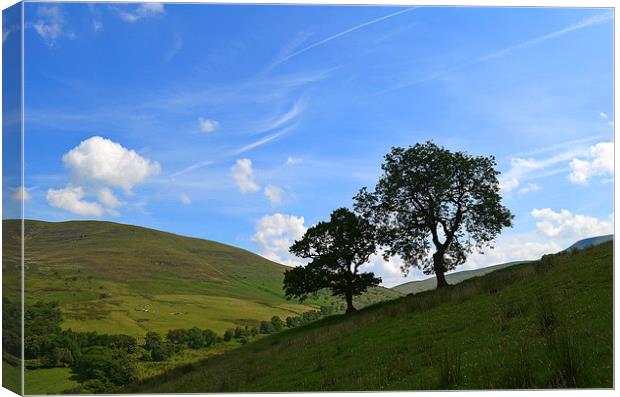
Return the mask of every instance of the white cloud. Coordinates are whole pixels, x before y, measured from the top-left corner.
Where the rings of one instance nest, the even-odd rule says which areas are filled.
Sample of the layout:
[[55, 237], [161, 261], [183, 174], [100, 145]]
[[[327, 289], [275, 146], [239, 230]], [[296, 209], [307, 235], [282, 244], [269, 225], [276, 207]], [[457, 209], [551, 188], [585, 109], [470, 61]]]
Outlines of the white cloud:
[[259, 254], [266, 258], [279, 263], [291, 266], [302, 264], [302, 260], [294, 256], [289, 253], [289, 247], [303, 236], [307, 229], [304, 224], [304, 217], [276, 213], [272, 215], [266, 215], [259, 219], [256, 225], [255, 233], [252, 237], [252, 241], [256, 243], [259, 247]]
[[186, 205], [188, 205], [192, 203], [191, 199], [186, 193], [182, 192], [181, 192], [179, 197], [182, 203]]
[[209, 133], [213, 132], [218, 128], [219, 124], [217, 121], [200, 117], [198, 120], [199, 124], [200, 130], [205, 133]]
[[509, 170], [501, 175], [499, 179], [500, 187], [503, 192], [509, 192], [520, 186], [522, 182], [531, 179], [560, 172], [564, 172], [563, 168], [549, 170], [551, 167], [560, 166], [576, 156], [582, 155], [586, 151], [582, 149], [574, 149], [562, 152], [549, 157], [536, 159], [534, 158], [527, 158], [513, 157], [510, 161], [511, 166]]
[[[105, 138], [94, 136], [82, 142], [63, 156], [63, 162], [70, 174], [70, 181], [65, 189], [48, 189], [47, 198], [50, 205], [84, 216], [101, 216], [105, 212], [114, 215], [119, 214], [114, 210], [124, 204], [114, 193], [113, 188], [121, 188], [126, 195], [131, 195], [133, 186], [144, 182], [147, 177], [157, 174], [160, 169], [159, 164], [142, 157], [132, 150], [127, 149], [121, 145]], [[93, 196], [98, 201], [86, 201], [82, 199], [86, 196]]]
[[277, 132], [262, 138], [252, 143], [242, 147], [234, 152], [234, 154], [240, 154], [255, 148], [271, 141], [275, 139], [292, 130], [295, 126], [289, 126], [284, 128]]
[[540, 190], [540, 186], [538, 184], [534, 183], [529, 183], [529, 184], [519, 190], [520, 193], [523, 194]]
[[251, 160], [246, 158], [237, 160], [235, 164], [231, 169], [231, 174], [237, 186], [241, 192], [255, 192], [261, 189], [259, 186], [254, 180], [254, 178]]
[[72, 181], [75, 185], [87, 187], [94, 185], [99, 185], [123, 188], [126, 193], [130, 193], [133, 186], [142, 182], [148, 177], [157, 174], [160, 170], [159, 164], [146, 159], [137, 154], [134, 150], [129, 150], [121, 145], [110, 140], [99, 136], [94, 136], [84, 141], [63, 156], [63, 162], [71, 174]]
[[283, 192], [284, 194], [283, 190], [277, 187], [272, 185], [269, 185], [264, 188], [264, 194], [269, 200], [272, 206], [276, 206], [280, 204], [282, 200]]
[[37, 8], [37, 20], [28, 26], [32, 26], [39, 35], [49, 46], [53, 46], [59, 38], [63, 35], [64, 25], [64, 17], [59, 6], [48, 6], [44, 5]]
[[95, 193], [101, 203], [108, 208], [116, 208], [122, 205], [122, 203], [114, 194], [109, 188], [105, 187], [100, 189]]
[[290, 166], [300, 164], [303, 162], [303, 159], [295, 157], [290, 157], [290, 156], [287, 158], [286, 165]]
[[614, 169], [614, 148], [612, 142], [601, 142], [589, 148], [585, 159], [574, 158], [570, 163], [572, 171], [568, 178], [573, 182], [578, 183], [586, 183], [592, 176], [613, 175]]
[[567, 247], [553, 240], [542, 239], [534, 234], [525, 234], [516, 236], [500, 237], [497, 241], [494, 249], [488, 248], [484, 249], [482, 254], [475, 252], [469, 256], [466, 263], [454, 270], [455, 272], [475, 269], [514, 261], [539, 259], [543, 254], [555, 253]]
[[601, 119], [606, 120], [608, 119], [608, 115], [607, 114], [603, 112], [599, 112], [599, 115]]
[[31, 200], [32, 197], [28, 191], [28, 189], [23, 187], [23, 186], [18, 187], [20, 188], [15, 189], [14, 193], [12, 195], [12, 199], [16, 201], [27, 201]]
[[126, 22], [133, 23], [141, 19], [149, 17], [157, 16], [165, 14], [164, 5], [160, 3], [143, 3], [139, 5], [131, 12], [119, 10], [119, 14], [122, 20]]
[[563, 209], [557, 212], [549, 208], [533, 209], [530, 214], [539, 221], [536, 224], [539, 232], [547, 237], [560, 238], [577, 241], [584, 238], [613, 233], [613, 218], [610, 216], [608, 220], [604, 220], [584, 215], [574, 214], [567, 210]]
[[47, 200], [52, 207], [63, 209], [82, 216], [93, 216], [98, 217], [103, 215], [104, 210], [100, 204], [95, 202], [90, 202], [82, 200], [85, 194], [81, 187], [68, 187], [63, 189], [49, 189], [47, 193]]

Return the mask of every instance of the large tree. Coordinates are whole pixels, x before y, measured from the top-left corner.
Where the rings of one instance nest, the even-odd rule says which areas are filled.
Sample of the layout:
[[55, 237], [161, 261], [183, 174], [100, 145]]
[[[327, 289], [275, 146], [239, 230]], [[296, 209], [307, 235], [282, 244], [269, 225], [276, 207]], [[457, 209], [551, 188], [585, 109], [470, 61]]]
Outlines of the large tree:
[[[355, 209], [376, 225], [378, 242], [388, 248], [384, 252], [386, 259], [395, 254], [404, 260], [403, 272], [407, 274], [411, 267], [419, 267], [426, 274], [436, 274], [438, 288], [448, 286], [444, 273], [464, 263], [468, 254], [475, 248], [480, 251], [491, 244], [504, 227], [511, 227], [513, 215], [502, 204], [494, 156], [472, 156], [462, 152], [452, 152], [431, 142], [427, 142], [407, 148], [394, 147], [385, 157], [382, 167], [383, 173], [373, 192], [363, 188], [355, 198]], [[434, 252], [431, 256], [431, 243], [434, 247]]]
[[298, 266], [285, 272], [284, 283], [284, 288], [287, 298], [297, 298], [303, 301], [311, 294], [326, 288], [330, 289], [334, 296], [340, 296], [345, 298], [347, 305], [347, 313], [354, 311], [353, 297], [364, 292], [369, 288], [380, 284], [382, 280], [371, 273], [363, 273], [358, 270], [362, 265], [368, 262], [370, 256], [376, 252], [375, 236], [374, 229], [368, 221], [345, 208], [339, 208], [332, 213], [329, 221], [321, 222], [307, 230], [304, 236], [290, 247], [290, 252], [299, 257], [312, 260], [305, 266]]

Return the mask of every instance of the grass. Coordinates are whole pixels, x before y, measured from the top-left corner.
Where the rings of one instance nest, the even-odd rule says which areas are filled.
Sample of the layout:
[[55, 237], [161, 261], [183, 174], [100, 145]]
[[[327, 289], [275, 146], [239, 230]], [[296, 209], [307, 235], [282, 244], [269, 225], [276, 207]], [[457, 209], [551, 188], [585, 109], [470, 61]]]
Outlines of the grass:
[[[302, 304], [287, 301], [283, 295], [282, 282], [285, 266], [273, 262], [245, 250], [211, 241], [177, 235], [140, 227], [100, 221], [47, 222], [27, 220], [25, 224], [25, 287], [26, 305], [40, 300], [59, 302], [65, 321], [62, 328], [78, 331], [96, 331], [100, 333], [122, 333], [139, 337], [152, 330], [164, 333], [170, 329], [197, 326], [211, 329], [219, 334], [238, 325], [255, 325], [276, 315], [283, 318], [338, 302], [332, 297], [325, 293]], [[5, 289], [10, 293], [19, 282], [19, 260], [12, 247], [19, 245], [18, 221], [3, 220], [5, 247], [3, 269]], [[375, 288], [356, 302], [361, 306], [401, 296], [396, 292], [383, 288]]]
[[[113, 334], [124, 333], [141, 339], [149, 330], [165, 334], [169, 329], [198, 327], [211, 329], [221, 336], [226, 329], [238, 326], [255, 325], [276, 315], [282, 318], [336, 303], [336, 299], [325, 293], [310, 299], [304, 305], [286, 300], [282, 292], [283, 266], [241, 249], [211, 241], [186, 237], [130, 225], [95, 221], [64, 222], [56, 223], [27, 220], [25, 224], [25, 287], [26, 305], [38, 301], [58, 301], [63, 314], [63, 329]], [[3, 292], [16, 301], [20, 296], [19, 230], [17, 221], [3, 220]], [[26, 391], [33, 394], [58, 393], [76, 386], [67, 368], [27, 370]], [[234, 343], [203, 351], [186, 351], [163, 363], [139, 363], [139, 377], [153, 376], [180, 365], [191, 363], [234, 347]], [[355, 301], [360, 307], [401, 295], [384, 288], [375, 288]], [[4, 383], [10, 387], [15, 375], [12, 367], [5, 370]]]
[[161, 393], [180, 392], [243, 392], [465, 389], [501, 389], [574, 387], [613, 388], [613, 261], [612, 242], [573, 253], [560, 255], [540, 270], [541, 262], [519, 264], [483, 276], [470, 279], [444, 290], [426, 292], [371, 306], [350, 315], [331, 316], [308, 326], [270, 336], [188, 366], [182, 366], [129, 386], [123, 392]]
[[12, 391], [17, 394], [21, 394], [21, 368], [17, 365], [12, 365], [3, 359], [2, 362], [2, 387]]
[[78, 381], [73, 380], [70, 368], [47, 368], [32, 370], [26, 369], [25, 376], [25, 394], [60, 394], [64, 391], [75, 387], [79, 385]]

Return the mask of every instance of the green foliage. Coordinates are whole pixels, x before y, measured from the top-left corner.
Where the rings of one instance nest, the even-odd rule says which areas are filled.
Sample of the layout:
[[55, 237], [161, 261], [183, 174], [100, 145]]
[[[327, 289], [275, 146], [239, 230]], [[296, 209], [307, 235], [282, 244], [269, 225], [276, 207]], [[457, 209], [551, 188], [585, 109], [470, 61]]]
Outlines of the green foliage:
[[286, 324], [277, 316], [273, 316], [271, 319], [271, 323], [273, 328], [275, 332], [279, 332], [284, 328]]
[[[404, 271], [408, 272], [411, 267], [418, 267], [428, 274], [437, 274], [438, 288], [446, 285], [444, 273], [464, 263], [468, 254], [491, 243], [504, 227], [510, 227], [512, 218], [510, 211], [502, 205], [494, 157], [472, 156], [462, 152], [452, 152], [431, 142], [427, 142], [407, 148], [394, 147], [385, 157], [382, 167], [383, 174], [372, 193], [364, 187], [355, 198], [355, 208], [377, 226], [377, 238], [380, 244], [388, 246], [385, 256], [399, 255], [405, 263]], [[431, 257], [431, 243], [436, 249]]]
[[261, 321], [260, 324], [259, 328], [259, 332], [262, 334], [269, 334], [275, 332], [274, 328], [272, 323], [267, 321]]
[[341, 208], [333, 211], [328, 222], [320, 222], [307, 230], [301, 240], [295, 242], [290, 248], [291, 253], [302, 258], [311, 259], [310, 263], [305, 266], [300, 266], [286, 271], [284, 275], [284, 288], [287, 298], [296, 298], [303, 301], [311, 294], [324, 289], [330, 289], [334, 296], [340, 296], [346, 299], [348, 312], [355, 310], [352, 300], [354, 296], [361, 295], [369, 288], [378, 286], [381, 282], [380, 278], [375, 277], [373, 273], [360, 273], [359, 268], [368, 262], [369, 257], [376, 252], [375, 235], [374, 229], [369, 222], [345, 208]]
[[[183, 367], [124, 388], [123, 392], [162, 393], [179, 392], [293, 392], [361, 390], [490, 389], [578, 387], [607, 388], [613, 387], [613, 257], [612, 244], [608, 243], [569, 255], [560, 255], [552, 268], [542, 274], [537, 272], [538, 262], [520, 264], [464, 281], [450, 288], [425, 292], [365, 308], [350, 316], [334, 315], [288, 331], [264, 337], [219, 356], [188, 367]], [[547, 293], [547, 304], [553, 307], [555, 324], [550, 332], [543, 334], [540, 327], [541, 309], [545, 306], [537, 303]], [[500, 328], [491, 319], [501, 317], [508, 325]]]
[[136, 379], [136, 370], [135, 366], [128, 355], [120, 351], [101, 346], [97, 346], [89, 349], [80, 356], [76, 361], [73, 367], [73, 371], [81, 381], [96, 380], [105, 384], [108, 382], [117, 386], [126, 384]]

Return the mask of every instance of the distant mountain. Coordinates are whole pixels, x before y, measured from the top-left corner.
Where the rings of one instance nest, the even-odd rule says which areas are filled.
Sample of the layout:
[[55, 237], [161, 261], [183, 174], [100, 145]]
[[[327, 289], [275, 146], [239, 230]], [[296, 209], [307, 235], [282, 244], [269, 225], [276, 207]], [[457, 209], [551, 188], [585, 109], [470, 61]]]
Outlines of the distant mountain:
[[[528, 261], [516, 261], [495, 265], [473, 270], [469, 270], [447, 274], [446, 279], [449, 284], [456, 284], [468, 279], [481, 276], [500, 269], [523, 263], [530, 262]], [[436, 289], [436, 278], [434, 276], [423, 280], [418, 280], [398, 285], [391, 288], [393, 290], [405, 294], [415, 294], [426, 291]]]
[[[483, 268], [452, 273], [447, 275], [446, 278], [449, 284], [456, 284], [473, 277], [481, 276], [500, 269], [532, 261], [515, 261], [502, 264], [490, 266]], [[398, 285], [391, 288], [393, 290], [405, 294], [414, 294], [434, 289], [436, 288], [436, 279], [434, 276], [426, 279], [414, 281]], [[569, 252], [573, 250], [581, 250], [586, 248], [604, 243], [613, 239], [613, 235], [600, 236], [583, 239], [576, 242], [566, 249], [560, 252]]]
[[586, 248], [604, 243], [608, 241], [613, 240], [613, 234], [609, 234], [611, 235], [607, 235], [592, 237], [580, 240], [561, 252], [569, 252], [575, 250], [581, 250]]
[[[283, 275], [287, 267], [240, 248], [203, 239], [193, 238], [131, 225], [100, 221], [49, 222], [25, 220], [25, 273], [26, 303], [42, 300], [59, 302], [64, 318], [63, 327], [79, 331], [97, 331], [103, 333], [123, 333], [142, 337], [148, 329], [164, 333], [169, 329], [198, 327], [211, 329], [219, 334], [231, 327], [257, 324], [276, 315], [282, 318], [341, 302], [326, 293], [302, 303], [286, 300], [282, 287]], [[6, 249], [19, 245], [19, 221], [3, 220], [3, 238], [6, 244], [3, 268], [5, 292], [19, 285], [19, 261]], [[401, 296], [398, 292], [383, 288], [374, 288], [356, 300], [358, 307]]]

